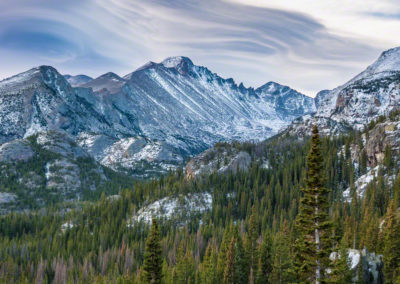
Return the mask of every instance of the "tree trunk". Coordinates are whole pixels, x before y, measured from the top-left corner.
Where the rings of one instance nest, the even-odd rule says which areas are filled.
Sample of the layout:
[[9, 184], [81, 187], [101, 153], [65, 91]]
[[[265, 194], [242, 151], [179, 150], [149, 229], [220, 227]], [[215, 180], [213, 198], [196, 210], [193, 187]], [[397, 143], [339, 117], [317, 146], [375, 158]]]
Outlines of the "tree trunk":
[[[316, 253], [319, 254], [320, 250], [320, 235], [318, 227], [318, 218], [317, 221], [315, 223], [316, 228], [315, 231], [315, 237], [316, 249]], [[318, 284], [320, 283], [321, 273], [320, 261], [318, 257], [317, 256], [316, 265], [316, 276], [315, 274], [316, 280], [315, 278], [315, 283]], [[316, 204], [318, 204], [318, 194], [316, 194], [315, 197]], [[315, 211], [316, 216], [318, 216], [318, 206], [316, 206]]]

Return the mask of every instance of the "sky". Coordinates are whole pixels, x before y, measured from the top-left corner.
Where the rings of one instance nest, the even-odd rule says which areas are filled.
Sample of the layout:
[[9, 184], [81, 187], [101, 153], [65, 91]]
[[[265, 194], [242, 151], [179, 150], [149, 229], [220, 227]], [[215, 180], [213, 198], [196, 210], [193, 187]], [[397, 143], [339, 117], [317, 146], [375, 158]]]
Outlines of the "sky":
[[400, 0], [202, 0], [67, 0], [0, 0], [0, 80], [39, 65], [51, 65], [63, 74], [84, 74], [94, 77], [112, 71], [122, 76], [129, 73], [150, 61], [159, 62], [170, 56], [187, 56], [197, 65], [205, 66], [222, 77], [232, 78], [238, 83], [242, 82], [248, 87], [258, 87], [271, 80], [289, 86], [310, 96], [314, 96], [320, 90], [333, 88], [344, 83], [370, 65], [383, 51], [400, 45]]

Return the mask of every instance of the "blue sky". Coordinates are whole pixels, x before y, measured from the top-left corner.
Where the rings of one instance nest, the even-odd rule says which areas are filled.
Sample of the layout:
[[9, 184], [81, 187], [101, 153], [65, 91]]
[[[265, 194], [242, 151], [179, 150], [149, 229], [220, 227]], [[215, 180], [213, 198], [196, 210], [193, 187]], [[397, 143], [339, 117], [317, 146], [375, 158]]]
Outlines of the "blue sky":
[[187, 0], [164, 1], [160, 0], [71, 0], [67, 1], [49, 0], [0, 0], [0, 79], [21, 72], [38, 65], [52, 65], [62, 73], [98, 76], [109, 71], [124, 75], [134, 70], [149, 61], [160, 61], [169, 56], [182, 55], [190, 57], [195, 64], [205, 66], [224, 77], [231, 77], [247, 86], [257, 87], [270, 80], [288, 85], [311, 96], [321, 89], [332, 88], [345, 82], [375, 60], [383, 50], [400, 45], [400, 6], [397, 0], [317, 0], [203, 0], [199, 1]]

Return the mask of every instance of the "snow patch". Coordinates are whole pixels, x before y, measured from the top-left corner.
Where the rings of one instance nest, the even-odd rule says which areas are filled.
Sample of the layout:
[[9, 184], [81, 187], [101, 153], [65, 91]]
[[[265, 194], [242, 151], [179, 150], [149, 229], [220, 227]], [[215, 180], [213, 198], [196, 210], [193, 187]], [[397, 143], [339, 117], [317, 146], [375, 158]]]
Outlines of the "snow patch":
[[16, 200], [17, 196], [14, 194], [6, 192], [0, 192], [0, 204], [4, 204], [14, 202]]
[[[359, 264], [361, 255], [359, 250], [353, 249], [347, 249], [347, 256], [350, 267], [351, 270], [355, 269], [358, 265]], [[337, 252], [333, 252], [330, 254], [330, 258], [333, 262], [337, 257], [341, 258], [341, 255]]]
[[[373, 181], [374, 179], [378, 177], [379, 170], [383, 166], [379, 165], [372, 169], [371, 169], [365, 174], [361, 176], [355, 181], [354, 185], [356, 189], [357, 196], [360, 198], [364, 198], [365, 191], [369, 183]], [[343, 193], [343, 197], [345, 201], [350, 203], [352, 199], [350, 186]], [[394, 178], [394, 176], [390, 176], [385, 178], [390, 182], [392, 182]]]
[[73, 229], [72, 228], [75, 226], [73, 222], [71, 221], [67, 221], [67, 222], [61, 225], [61, 230], [64, 234], [67, 230]]
[[131, 220], [130, 226], [132, 226], [136, 223], [141, 221], [145, 223], [151, 223], [152, 218], [163, 219], [170, 219], [174, 217], [182, 216], [182, 214], [186, 214], [201, 213], [205, 211], [210, 210], [212, 206], [212, 197], [210, 193], [199, 193], [197, 194], [189, 194], [185, 196], [181, 195], [177, 197], [166, 197], [162, 199], [156, 201], [140, 209]]

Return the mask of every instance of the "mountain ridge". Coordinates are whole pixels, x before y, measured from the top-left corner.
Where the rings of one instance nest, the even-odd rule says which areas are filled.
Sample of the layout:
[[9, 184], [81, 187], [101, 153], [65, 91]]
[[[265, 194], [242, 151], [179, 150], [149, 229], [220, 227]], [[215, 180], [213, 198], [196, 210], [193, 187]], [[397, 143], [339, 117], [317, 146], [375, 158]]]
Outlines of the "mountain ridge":
[[[151, 62], [122, 77], [114, 73], [110, 72], [74, 87], [58, 71], [50, 66], [39, 66], [0, 82], [0, 133], [2, 143], [15, 139], [27, 137], [41, 131], [58, 131], [65, 132], [75, 137], [77, 143], [100, 162], [112, 168], [135, 168], [140, 161], [155, 163], [164, 170], [182, 163], [189, 156], [196, 155], [220, 141], [245, 140], [262, 140], [275, 134], [299, 115], [315, 111], [314, 100], [286, 86], [270, 82], [266, 84], [273, 85], [274, 93], [262, 88], [246, 88], [242, 83], [237, 85], [232, 78], [225, 79], [205, 67], [195, 65], [188, 57], [170, 57], [159, 63]], [[8, 99], [12, 94], [14, 99]]]
[[376, 60], [363, 71], [345, 83], [329, 91], [325, 90], [319, 92], [315, 100], [317, 108], [316, 113], [312, 116], [303, 116], [295, 120], [289, 128], [288, 132], [294, 135], [299, 135], [310, 134], [311, 126], [315, 124], [319, 127], [322, 133], [326, 135], [337, 134], [351, 128], [361, 130], [366, 125], [379, 116], [386, 115], [392, 111], [400, 108], [400, 47], [396, 47], [383, 52]]

